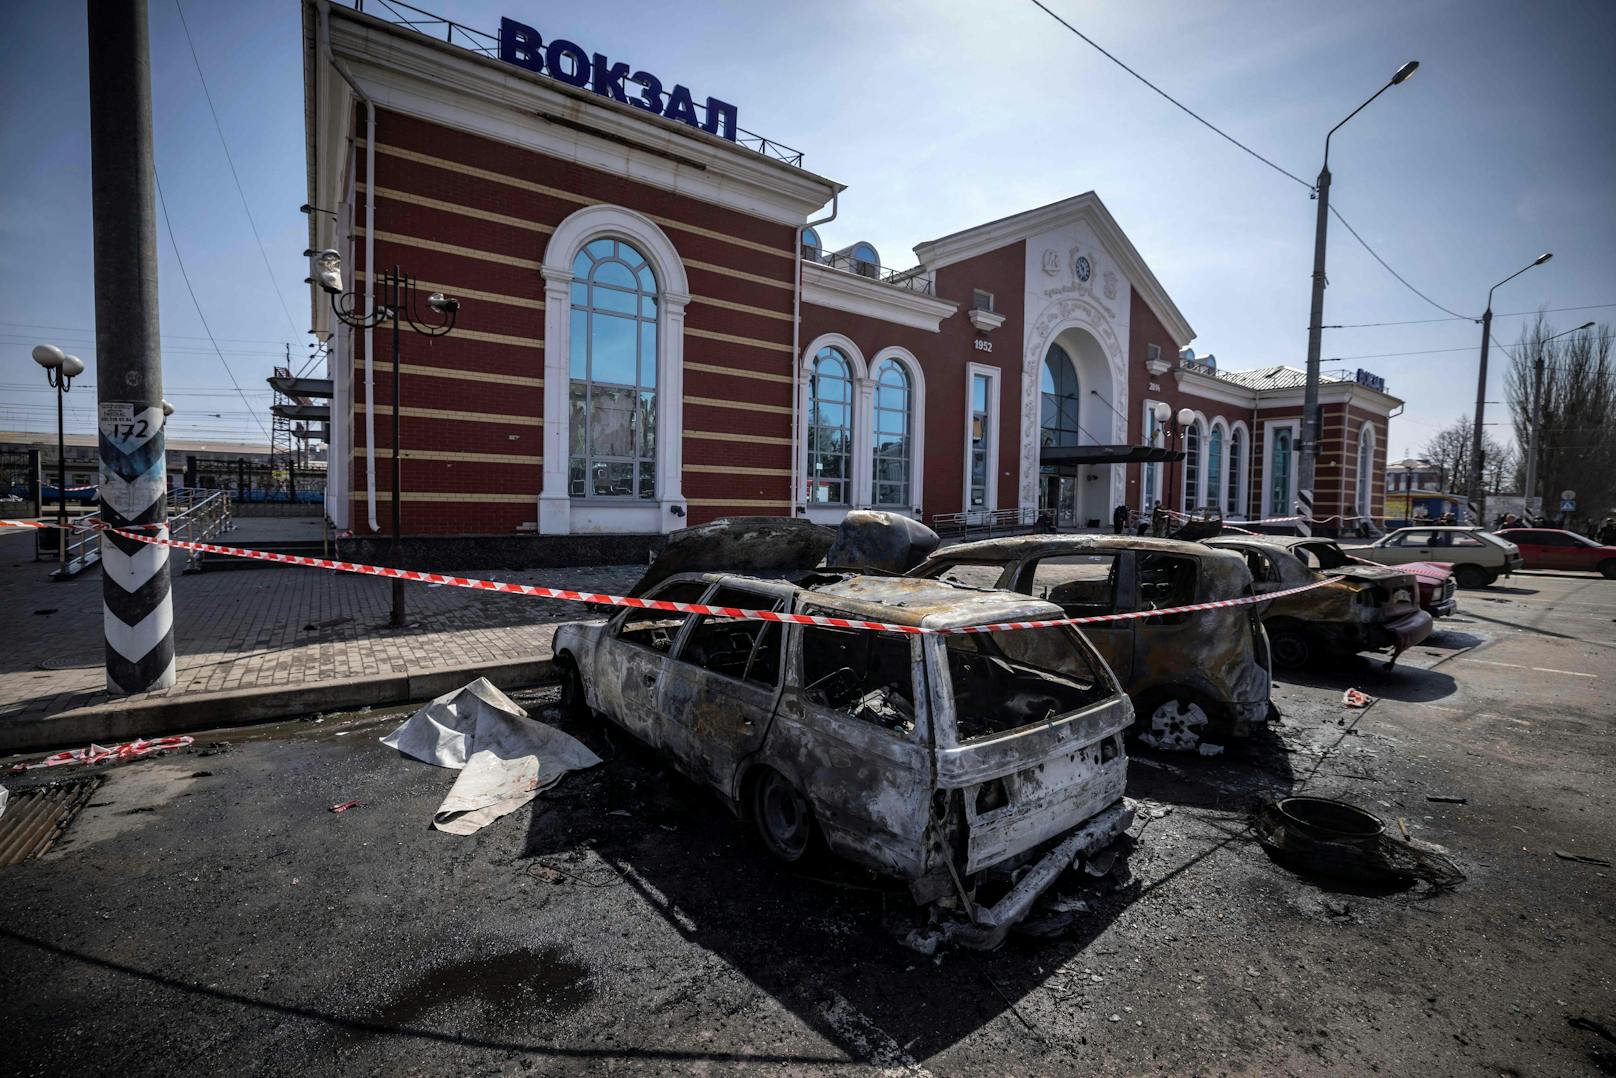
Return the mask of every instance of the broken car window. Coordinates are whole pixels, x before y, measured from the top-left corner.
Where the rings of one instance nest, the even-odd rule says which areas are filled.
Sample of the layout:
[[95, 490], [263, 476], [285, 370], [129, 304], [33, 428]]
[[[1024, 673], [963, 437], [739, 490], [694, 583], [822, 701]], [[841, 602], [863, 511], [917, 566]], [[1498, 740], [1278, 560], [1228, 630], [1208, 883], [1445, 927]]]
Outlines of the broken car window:
[[968, 587], [981, 589], [994, 590], [998, 588], [1004, 567], [1000, 564], [961, 562], [946, 565], [928, 574], [935, 579]]
[[[1187, 605], [1195, 602], [1197, 563], [1193, 558], [1156, 553], [1141, 553], [1138, 563], [1139, 585], [1141, 604], [1144, 608], [1157, 609]], [[1176, 614], [1152, 619], [1152, 623], [1158, 626], [1182, 623], [1190, 614]]]
[[1021, 584], [1015, 589], [1059, 605], [1069, 613], [1101, 613], [1113, 611], [1117, 602], [1115, 597], [1117, 557], [1112, 554], [1082, 554], [1043, 558], [1022, 571]]
[[804, 698], [811, 703], [844, 712], [898, 734], [907, 735], [914, 730], [915, 716], [912, 687], [913, 656], [910, 637], [902, 634], [809, 627], [802, 634], [802, 681]]
[[1107, 679], [1095, 670], [1074, 631], [1061, 626], [1040, 629], [946, 636], [944, 648], [948, 662], [957, 732], [961, 743], [1052, 720], [1108, 698], [1112, 691]]
[[[664, 654], [669, 651], [683, 624], [691, 616], [672, 611], [630, 609], [620, 624], [616, 634], [619, 639], [647, 647]], [[653, 591], [649, 598], [688, 603], [699, 602], [709, 585], [699, 581], [680, 581]]]
[[[681, 660], [694, 664], [714, 673], [771, 687], [777, 684], [779, 676], [781, 627], [778, 623], [713, 615], [700, 615], [694, 624], [679, 655]], [[749, 609], [778, 610], [782, 601], [758, 593], [733, 588], [719, 588], [707, 605]]]

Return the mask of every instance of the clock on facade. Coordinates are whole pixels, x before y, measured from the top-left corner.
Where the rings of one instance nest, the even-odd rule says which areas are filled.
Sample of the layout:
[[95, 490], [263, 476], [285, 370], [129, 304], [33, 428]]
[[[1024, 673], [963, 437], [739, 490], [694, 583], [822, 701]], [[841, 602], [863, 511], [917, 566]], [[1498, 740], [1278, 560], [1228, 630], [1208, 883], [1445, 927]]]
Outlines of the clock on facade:
[[1092, 273], [1092, 268], [1090, 262], [1086, 256], [1079, 256], [1076, 260], [1074, 266], [1076, 277], [1081, 282], [1086, 283], [1090, 280]]

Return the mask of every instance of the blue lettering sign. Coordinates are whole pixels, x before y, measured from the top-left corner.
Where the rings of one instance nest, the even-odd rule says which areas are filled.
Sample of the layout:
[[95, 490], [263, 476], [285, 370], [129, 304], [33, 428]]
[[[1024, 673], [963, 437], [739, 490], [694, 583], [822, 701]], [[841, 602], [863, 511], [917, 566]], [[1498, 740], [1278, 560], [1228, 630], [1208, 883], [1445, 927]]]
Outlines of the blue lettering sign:
[[1357, 369], [1355, 381], [1359, 384], [1380, 392], [1385, 392], [1385, 378], [1362, 369]]
[[[547, 45], [535, 28], [509, 18], [500, 19], [499, 56], [502, 61], [580, 88], [588, 88], [597, 94], [735, 141], [738, 125], [736, 106], [709, 96], [704, 105], [705, 118], [699, 114], [690, 89], [676, 84], [670, 93], [655, 75], [637, 69], [630, 74], [631, 64], [611, 61], [603, 54], [586, 52], [581, 46], [564, 39], [553, 39]], [[627, 83], [637, 83], [637, 90], [630, 90]]]

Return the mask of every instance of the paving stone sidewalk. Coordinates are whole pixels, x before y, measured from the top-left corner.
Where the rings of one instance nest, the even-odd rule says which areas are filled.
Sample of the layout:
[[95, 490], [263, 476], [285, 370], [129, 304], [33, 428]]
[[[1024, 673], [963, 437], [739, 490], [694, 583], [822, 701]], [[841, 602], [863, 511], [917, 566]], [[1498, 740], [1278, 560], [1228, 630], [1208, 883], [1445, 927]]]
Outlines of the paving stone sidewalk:
[[[391, 581], [324, 570], [275, 566], [182, 574], [179, 556], [171, 564], [178, 676], [175, 686], [161, 692], [114, 698], [104, 690], [101, 572], [94, 568], [63, 584], [48, 580], [49, 563], [32, 561], [32, 534], [0, 534], [0, 609], [8, 612], [10, 644], [0, 647], [0, 721], [46, 716], [114, 700], [135, 702], [172, 696], [243, 689], [306, 686], [317, 682], [548, 657], [555, 624], [596, 614], [603, 609], [566, 602], [418, 584], [406, 584], [410, 627], [390, 629]], [[643, 565], [515, 571], [463, 571], [485, 579], [623, 593], [643, 573]]]

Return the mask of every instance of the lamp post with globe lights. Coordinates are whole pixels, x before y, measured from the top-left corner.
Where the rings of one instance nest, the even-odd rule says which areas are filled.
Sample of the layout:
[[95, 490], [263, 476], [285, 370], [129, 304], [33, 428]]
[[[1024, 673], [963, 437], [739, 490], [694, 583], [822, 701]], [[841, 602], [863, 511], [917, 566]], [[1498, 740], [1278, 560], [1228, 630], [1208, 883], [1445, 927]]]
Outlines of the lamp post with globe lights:
[[[59, 568], [66, 565], [67, 538], [65, 456], [64, 397], [71, 389], [72, 380], [85, 371], [85, 365], [80, 358], [65, 353], [56, 345], [40, 344], [33, 348], [31, 358], [45, 370], [48, 384], [56, 390], [58, 429], [57, 486], [57, 512]], [[57, 579], [66, 579], [64, 573]]]

